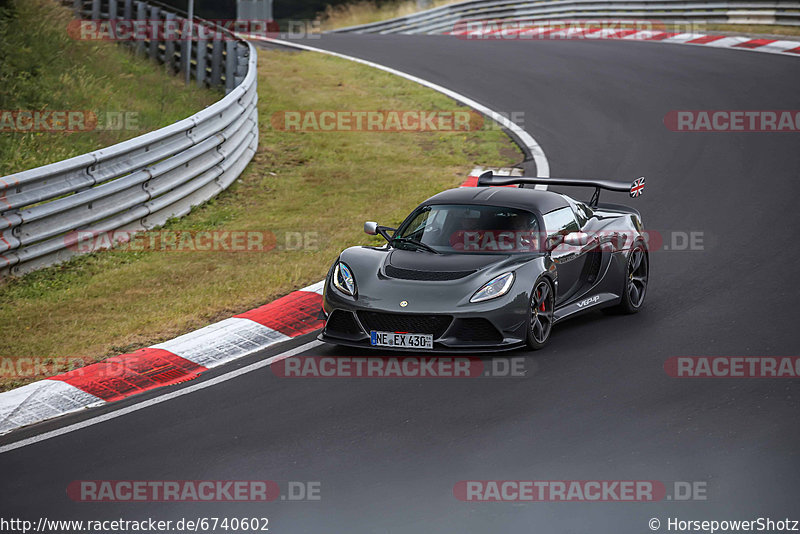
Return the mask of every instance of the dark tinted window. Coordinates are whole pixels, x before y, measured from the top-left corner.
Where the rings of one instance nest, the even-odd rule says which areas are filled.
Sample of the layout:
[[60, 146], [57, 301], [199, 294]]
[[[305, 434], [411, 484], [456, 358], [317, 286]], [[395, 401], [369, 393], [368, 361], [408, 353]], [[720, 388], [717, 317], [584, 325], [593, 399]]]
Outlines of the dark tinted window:
[[[420, 241], [441, 252], [503, 253], [534, 252], [538, 250], [537, 243], [539, 229], [538, 218], [531, 212], [517, 209], [494, 206], [472, 205], [431, 205], [418, 210], [398, 231], [395, 237], [405, 237]], [[396, 246], [403, 248], [403, 242], [396, 242]], [[406, 244], [410, 249], [413, 245]]]

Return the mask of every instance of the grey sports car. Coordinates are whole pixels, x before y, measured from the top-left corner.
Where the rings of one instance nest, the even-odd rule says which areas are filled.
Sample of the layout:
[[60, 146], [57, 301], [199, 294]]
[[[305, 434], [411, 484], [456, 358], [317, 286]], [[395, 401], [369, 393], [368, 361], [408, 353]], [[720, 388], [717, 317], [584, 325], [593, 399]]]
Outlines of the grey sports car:
[[[631, 197], [638, 197], [644, 189], [644, 177], [629, 183], [615, 181], [553, 178], [497, 177], [489, 171], [480, 176], [477, 187], [465, 187], [442, 192], [421, 203], [396, 230], [367, 221], [364, 232], [386, 238], [384, 246], [355, 246], [344, 250], [332, 265], [325, 281], [323, 308], [327, 321], [319, 339], [334, 344], [412, 351], [475, 352], [526, 347], [539, 350], [548, 342], [554, 324], [584, 311], [602, 308], [622, 313], [635, 313], [643, 306], [649, 277], [649, 254], [640, 212], [627, 206], [599, 203], [600, 189], [629, 192]], [[591, 201], [582, 203], [566, 195], [524, 186], [537, 184], [595, 187]]]

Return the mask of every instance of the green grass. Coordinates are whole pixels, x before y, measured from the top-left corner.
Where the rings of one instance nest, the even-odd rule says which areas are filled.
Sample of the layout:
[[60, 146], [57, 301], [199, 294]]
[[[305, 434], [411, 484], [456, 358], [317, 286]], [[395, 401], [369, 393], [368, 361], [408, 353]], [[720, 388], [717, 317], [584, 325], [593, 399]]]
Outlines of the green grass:
[[0, 177], [102, 148], [168, 125], [193, 114], [222, 97], [221, 93], [192, 87], [187, 89], [178, 77], [167, 73], [164, 67], [143, 57], [134, 55], [129, 48], [110, 42], [77, 41], [68, 36], [67, 27], [72, 18], [71, 11], [53, 0], [0, 0], [0, 110], [86, 110], [99, 114], [125, 112], [135, 113], [136, 123], [130, 122], [131, 129], [67, 133], [26, 133], [0, 132]]
[[[349, 3], [332, 6], [328, 5], [324, 12], [320, 14], [321, 30], [325, 31], [333, 29], [381, 21], [413, 14], [419, 11], [417, 0], [400, 0], [379, 5], [370, 0], [357, 0]], [[433, 0], [425, 10], [455, 3], [463, 0]]]
[[723, 32], [750, 34], [763, 34], [780, 36], [795, 37], [800, 36], [800, 27], [770, 25], [744, 24], [706, 24], [699, 27], [700, 31]]
[[[170, 253], [109, 251], [79, 257], [66, 264], [42, 270], [0, 285], [0, 324], [13, 326], [0, 337], [0, 355], [39, 357], [76, 356], [98, 359], [159, 342], [260, 305], [323, 278], [329, 266], [342, 249], [354, 244], [379, 243], [381, 239], [364, 235], [362, 229], [365, 219], [389, 225], [398, 224], [416, 204], [437, 192], [460, 184], [475, 164], [502, 166], [519, 163], [523, 155], [504, 133], [495, 129], [445, 133], [423, 132], [283, 132], [272, 129], [270, 119], [274, 112], [293, 110], [464, 110], [445, 96], [395, 76], [348, 61], [318, 54], [259, 50], [259, 74], [260, 148], [249, 168], [226, 192], [179, 220], [168, 222], [169, 229], [269, 230], [277, 236], [279, 248], [265, 253]], [[317, 232], [317, 249], [280, 250], [287, 232]], [[21, 383], [6, 380], [5, 387]]]

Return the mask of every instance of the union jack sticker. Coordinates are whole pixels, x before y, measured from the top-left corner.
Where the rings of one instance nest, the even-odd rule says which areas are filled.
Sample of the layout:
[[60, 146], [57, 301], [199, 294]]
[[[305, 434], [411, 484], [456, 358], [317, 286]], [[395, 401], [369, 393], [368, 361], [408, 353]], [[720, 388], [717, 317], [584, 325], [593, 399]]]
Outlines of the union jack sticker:
[[632, 182], [630, 190], [630, 197], [635, 198], [639, 196], [643, 193], [645, 185], [645, 177], [641, 177]]

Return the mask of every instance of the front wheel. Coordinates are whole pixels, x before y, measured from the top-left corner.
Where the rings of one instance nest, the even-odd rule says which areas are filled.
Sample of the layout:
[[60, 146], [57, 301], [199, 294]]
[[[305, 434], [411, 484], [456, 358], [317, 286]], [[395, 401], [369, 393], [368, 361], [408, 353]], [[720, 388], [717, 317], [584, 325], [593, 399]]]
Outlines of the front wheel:
[[549, 340], [554, 318], [554, 292], [550, 282], [542, 277], [535, 285], [531, 295], [529, 310], [529, 321], [527, 335], [527, 346], [532, 350], [538, 350], [544, 347]]

